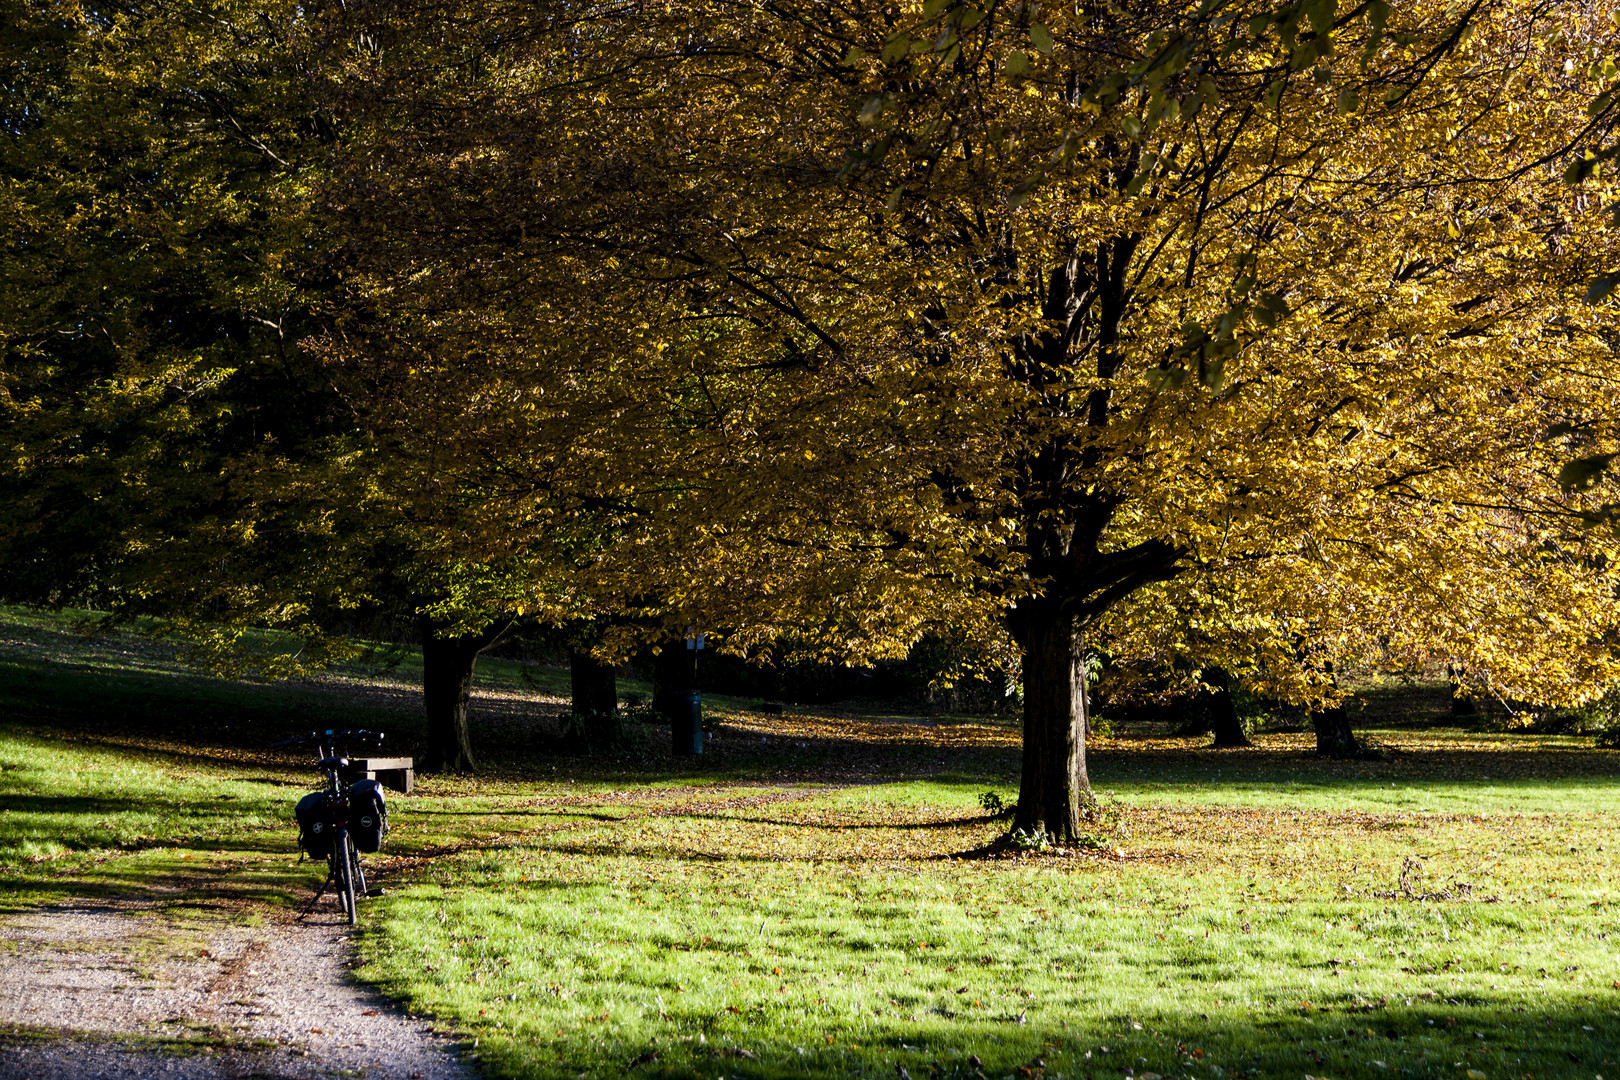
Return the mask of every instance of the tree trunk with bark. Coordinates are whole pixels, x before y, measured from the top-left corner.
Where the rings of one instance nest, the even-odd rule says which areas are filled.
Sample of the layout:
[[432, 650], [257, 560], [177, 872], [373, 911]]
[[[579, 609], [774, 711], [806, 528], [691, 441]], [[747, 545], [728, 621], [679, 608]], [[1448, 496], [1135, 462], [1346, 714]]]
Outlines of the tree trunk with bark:
[[1213, 748], [1235, 748], [1253, 746], [1236, 711], [1232, 693], [1232, 680], [1230, 674], [1222, 668], [1211, 668], [1204, 672], [1203, 679], [1209, 688], [1201, 692], [1200, 697], [1204, 699], [1205, 709], [1214, 735]]
[[[1321, 756], [1340, 759], [1346, 759], [1360, 756], [1364, 749], [1352, 731], [1346, 710], [1340, 705], [1316, 710], [1311, 714], [1317, 740], [1317, 753]], [[1324, 665], [1325, 675], [1337, 686], [1334, 664], [1329, 662]]]
[[1024, 720], [1022, 776], [1014, 827], [1032, 835], [1045, 834], [1056, 844], [1074, 843], [1080, 835], [1081, 808], [1094, 802], [1086, 769], [1085, 740], [1087, 707], [1085, 670], [1077, 653], [1073, 618], [1053, 609], [1058, 606], [1043, 600], [1028, 600], [1013, 612], [1015, 635], [1023, 651]]
[[600, 750], [611, 746], [620, 738], [616, 676], [613, 666], [598, 661], [587, 649], [570, 648], [571, 710], [577, 721], [585, 728], [587, 745]]
[[1313, 712], [1312, 721], [1316, 735], [1317, 753], [1322, 756], [1339, 759], [1347, 759], [1359, 756], [1362, 752], [1362, 747], [1351, 727], [1346, 711], [1341, 704]]
[[468, 726], [468, 702], [477, 659], [504, 631], [504, 626], [493, 625], [486, 631], [473, 635], [441, 636], [436, 632], [439, 628], [432, 620], [422, 619], [421, 624], [423, 668], [423, 699], [427, 725], [427, 749], [418, 767], [427, 772], [466, 772], [476, 770], [477, 766], [471, 747]]
[[[1140, 587], [1174, 577], [1185, 552], [1166, 539], [1154, 538], [1116, 548], [1108, 536], [1121, 500], [1102, 480], [1099, 441], [1059, 435], [1024, 447], [1015, 461], [1027, 578], [1042, 583], [1042, 596], [1020, 600], [1007, 614], [1009, 629], [1022, 652], [1024, 693], [1023, 774], [1014, 827], [1066, 844], [1079, 840], [1082, 809], [1094, 805], [1086, 769], [1086, 743], [1089, 726], [1086, 676], [1076, 639]], [[1007, 377], [1029, 391], [1035, 410], [1049, 409], [1067, 425], [1077, 419], [1094, 435], [1110, 425], [1113, 381], [1124, 361], [1120, 331], [1129, 308], [1130, 268], [1141, 236], [1130, 235], [1075, 249], [1074, 256], [1048, 267], [1034, 300], [1047, 323], [1041, 329], [1015, 336], [1008, 354]], [[1072, 387], [1072, 371], [1089, 367], [1099, 380], [1083, 390]], [[1015, 250], [999, 252], [1011, 279], [1024, 273]]]
[[653, 679], [654, 685], [652, 708], [665, 718], [674, 718], [679, 712], [688, 708], [688, 697], [695, 687], [695, 670], [694, 653], [686, 649], [684, 639], [672, 638], [662, 643], [661, 651], [655, 655]]
[[703, 753], [704, 736], [701, 728], [700, 709], [696, 701], [697, 682], [696, 677], [697, 651], [687, 648], [687, 640], [676, 638], [665, 642], [658, 656], [656, 675], [655, 705], [669, 720], [671, 727], [671, 750], [676, 755], [693, 755]]

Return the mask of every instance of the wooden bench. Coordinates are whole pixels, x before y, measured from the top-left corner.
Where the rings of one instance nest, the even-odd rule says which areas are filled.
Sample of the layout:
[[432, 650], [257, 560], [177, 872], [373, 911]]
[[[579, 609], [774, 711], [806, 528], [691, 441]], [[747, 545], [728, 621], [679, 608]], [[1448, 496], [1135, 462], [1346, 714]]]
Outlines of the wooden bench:
[[357, 758], [350, 758], [350, 763], [345, 772], [345, 779], [351, 783], [363, 778], [376, 780], [384, 787], [407, 795], [413, 790], [415, 777], [414, 758], [408, 757], [386, 758]]

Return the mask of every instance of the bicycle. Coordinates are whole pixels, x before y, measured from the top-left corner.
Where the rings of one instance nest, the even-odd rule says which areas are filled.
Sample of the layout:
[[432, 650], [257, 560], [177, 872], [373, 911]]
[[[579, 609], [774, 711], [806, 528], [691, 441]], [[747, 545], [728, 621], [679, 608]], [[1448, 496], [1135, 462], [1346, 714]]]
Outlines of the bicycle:
[[351, 925], [358, 925], [358, 900], [368, 894], [359, 856], [360, 850], [377, 851], [387, 830], [386, 810], [379, 784], [366, 778], [345, 786], [344, 774], [351, 762], [347, 750], [360, 746], [379, 747], [384, 739], [381, 733], [354, 730], [314, 732], [273, 743], [272, 748], [311, 746], [317, 747], [317, 768], [325, 775], [325, 789], [310, 793], [298, 802], [295, 812], [300, 825], [299, 844], [307, 855], [327, 858], [328, 877], [299, 917], [306, 916], [334, 884], [345, 916]]

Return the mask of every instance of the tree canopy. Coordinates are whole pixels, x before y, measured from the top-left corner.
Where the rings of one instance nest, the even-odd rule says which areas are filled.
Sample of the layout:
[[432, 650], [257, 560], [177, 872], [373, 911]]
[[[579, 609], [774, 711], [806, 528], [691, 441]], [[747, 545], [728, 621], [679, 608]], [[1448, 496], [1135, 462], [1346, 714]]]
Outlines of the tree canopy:
[[1613, 309], [1585, 297], [1613, 242], [1597, 191], [1574, 199], [1564, 182], [1569, 160], [1610, 129], [1611, 25], [1596, 8], [1508, 0], [1453, 6], [1218, 3], [1059, 8], [931, 1], [921, 6], [808, 4], [513, 8], [393, 7], [359, 11], [371, 49], [352, 52], [328, 90], [363, 126], [333, 197], [357, 241], [363, 290], [380, 313], [367, 338], [332, 342], [334, 354], [395, 373], [398, 407], [375, 414], [401, 450], [391, 464], [419, 478], [428, 505], [455, 507], [443, 543], [474, 562], [519, 553], [568, 570], [580, 593], [726, 629], [740, 649], [802, 624], [854, 659], [902, 646], [940, 622], [1009, 634], [1021, 653], [1027, 750], [1019, 825], [1071, 837], [1084, 787], [1079, 640], [1125, 655], [1164, 650], [1171, 627], [1196, 627], [1204, 655], [1298, 699], [1325, 693], [1328, 662], [1370, 643], [1401, 656], [1444, 654], [1506, 694], [1577, 699], [1614, 675], [1609, 536], [1584, 527], [1598, 496], [1559, 481], [1572, 447], [1606, 454], [1615, 434]]
[[[328, 546], [332, 596], [365, 592], [350, 572], [395, 552], [390, 578], [452, 637], [477, 636], [498, 612], [564, 620], [614, 614], [620, 635], [703, 626], [735, 652], [757, 652], [790, 635], [846, 662], [896, 654], [941, 627], [1002, 649], [1023, 679], [1026, 753], [1018, 826], [1072, 839], [1084, 802], [1085, 656], [1195, 658], [1294, 701], [1331, 699], [1333, 662], [1360, 653], [1451, 661], [1500, 694], [1549, 702], [1581, 700], [1615, 678], [1616, 598], [1604, 471], [1616, 444], [1615, 306], [1596, 285], [1616, 260], [1606, 155], [1615, 118], [1612, 5], [1480, 0], [1469, 5], [1223, 1], [1043, 7], [989, 1], [525, 5], [411, 0], [308, 7], [191, 25], [36, 4], [34, 60], [8, 66], [9, 291], [4, 391], [18, 500], [3, 539], [46, 582], [157, 550], [189, 552], [134, 588], [289, 601], [238, 566], [244, 552], [286, 554], [292, 567]], [[119, 501], [145, 503], [138, 530], [103, 519]], [[302, 366], [270, 386], [291, 338]], [[278, 527], [298, 542], [254, 546]]]
[[[303, 191], [322, 136], [291, 43], [299, 24], [294, 8], [217, 4], [100, 7], [43, 1], [19, 3], [4, 149], [5, 284], [0, 289], [0, 413], [7, 453], [0, 479], [0, 591], [10, 598], [44, 602], [85, 601], [219, 623], [233, 620], [289, 625], [320, 636], [303, 613], [327, 576], [329, 529], [311, 493], [335, 479], [324, 471], [343, 429], [326, 381], [305, 360], [296, 342], [310, 333], [323, 268], [314, 251]], [[302, 582], [297, 594], [267, 587], [279, 577]]]

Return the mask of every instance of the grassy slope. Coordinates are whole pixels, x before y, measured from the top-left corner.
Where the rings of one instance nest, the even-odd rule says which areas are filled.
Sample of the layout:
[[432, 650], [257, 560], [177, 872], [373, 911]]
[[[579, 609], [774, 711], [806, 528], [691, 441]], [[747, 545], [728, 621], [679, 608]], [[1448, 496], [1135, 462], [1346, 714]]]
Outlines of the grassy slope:
[[[430, 779], [415, 798], [397, 800], [391, 856], [373, 861], [392, 893], [372, 906], [361, 946], [365, 975], [465, 1033], [493, 1075], [719, 1077], [909, 1075], [1064, 1076], [1363, 1076], [1612, 1077], [1620, 1066], [1615, 900], [1616, 755], [1581, 741], [1392, 728], [1377, 737], [1396, 751], [1390, 762], [1318, 763], [1301, 736], [1267, 736], [1261, 750], [1212, 754], [1185, 740], [1112, 740], [1097, 747], [1092, 774], [1118, 819], [1105, 854], [955, 859], [1000, 831], [977, 808], [982, 790], [1012, 794], [1016, 733], [1002, 724], [730, 715], [710, 758], [672, 768], [656, 753], [596, 764], [534, 754], [483, 780]], [[291, 854], [290, 804], [311, 771], [259, 748], [283, 731], [356, 722], [411, 734], [408, 690], [351, 693], [342, 684], [284, 687], [219, 683], [188, 672], [160, 648], [133, 641], [86, 642], [11, 613], [0, 637], [0, 896], [17, 906], [84, 892], [161, 890], [234, 903], [295, 903], [317, 876]], [[1410, 894], [1473, 886], [1469, 899], [1416, 901], [1396, 884], [1405, 864]]]

